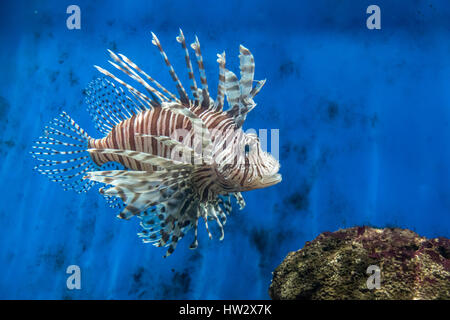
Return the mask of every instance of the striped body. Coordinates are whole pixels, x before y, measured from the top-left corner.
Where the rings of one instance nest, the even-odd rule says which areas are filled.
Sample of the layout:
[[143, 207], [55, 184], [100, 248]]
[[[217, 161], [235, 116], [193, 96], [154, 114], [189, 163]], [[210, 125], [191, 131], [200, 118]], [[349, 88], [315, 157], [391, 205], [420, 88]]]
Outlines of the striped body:
[[[180, 114], [176, 114], [169, 109], [157, 108], [142, 111], [123, 121], [116, 125], [104, 138], [98, 139], [89, 139], [89, 148], [110, 149], [118, 149], [138, 151], [160, 156], [165, 157], [171, 157], [168, 146], [158, 145], [157, 141], [153, 139], [145, 139], [137, 135], [137, 133], [149, 135], [162, 136], [170, 136], [178, 130], [186, 130], [194, 134], [191, 123], [188, 118]], [[203, 120], [208, 129], [227, 130], [231, 129], [234, 125], [231, 119], [225, 113], [202, 109], [201, 107], [196, 107], [192, 111]], [[152, 171], [154, 168], [140, 164], [136, 161], [113, 155], [101, 155], [93, 153], [92, 157], [95, 163], [100, 166], [107, 162], [112, 161], [119, 162], [127, 168], [134, 170], [139, 170]]]
[[[114, 126], [105, 138], [97, 139], [90, 138], [88, 148], [131, 150], [159, 156], [166, 158], [171, 158], [171, 152], [173, 148], [161, 144], [154, 139], [143, 138], [140, 134], [158, 136], [168, 136], [173, 137], [174, 133], [185, 130], [189, 133], [185, 138], [193, 138], [195, 133], [189, 119], [183, 115], [172, 112], [169, 108], [152, 108], [140, 112]], [[241, 139], [228, 139], [235, 144], [241, 144], [243, 135], [235, 131], [243, 131], [236, 128], [232, 118], [226, 113], [194, 106], [192, 110], [204, 123], [210, 132], [216, 132], [213, 141], [213, 150], [223, 151], [224, 139], [232, 134], [239, 136]], [[154, 166], [142, 163], [133, 159], [114, 154], [107, 154], [91, 153], [91, 157], [96, 164], [100, 166], [108, 162], [118, 162], [128, 169], [140, 171], [147, 171], [151, 172], [158, 169]], [[216, 175], [210, 175], [211, 179], [220, 184], [221, 178]], [[225, 183], [221, 183], [224, 192], [229, 192], [228, 188]], [[211, 181], [202, 181], [210, 187], [211, 187]], [[220, 193], [221, 190], [216, 188], [214, 193]], [[239, 161], [232, 159], [236, 166]], [[229, 149], [237, 149], [231, 147], [228, 143]], [[234, 170], [238, 171], [240, 168], [235, 167]], [[197, 187], [202, 190], [202, 185]], [[237, 158], [237, 154], [233, 157]], [[213, 153], [212, 158], [215, 158]]]

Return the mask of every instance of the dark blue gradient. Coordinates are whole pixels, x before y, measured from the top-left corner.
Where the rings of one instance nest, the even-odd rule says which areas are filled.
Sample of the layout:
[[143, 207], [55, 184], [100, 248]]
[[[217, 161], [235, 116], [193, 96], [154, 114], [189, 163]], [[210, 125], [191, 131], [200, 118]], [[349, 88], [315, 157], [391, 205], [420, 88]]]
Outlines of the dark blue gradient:
[[[290, 251], [297, 250], [320, 233], [358, 225], [409, 228], [426, 237], [450, 236], [450, 36], [450, 4], [446, 1], [324, 1], [2, 1], [0, 17], [0, 91], [0, 191], [2, 203], [0, 210], [0, 299], [267, 299], [272, 271]], [[244, 193], [247, 205], [243, 212], [236, 209], [226, 225], [224, 242], [209, 240], [202, 223], [199, 230], [200, 244], [195, 252], [188, 249], [192, 234], [182, 240], [172, 256], [162, 259], [165, 250], [143, 244], [136, 235], [140, 228], [137, 219], [120, 221], [95, 189], [83, 195], [68, 192], [31, 169], [35, 164], [29, 153], [33, 140], [40, 135], [46, 123], [64, 109], [93, 137], [98, 137], [84, 105], [83, 90], [88, 82], [99, 76], [93, 65], [109, 67], [106, 48], [125, 54], [162, 83], [175, 90], [157, 49], [151, 44], [150, 30], [157, 34], [183, 82], [187, 83], [182, 52], [175, 40], [180, 26], [190, 42], [197, 33], [201, 43], [210, 88], [215, 96], [218, 74], [216, 54], [226, 50], [228, 67], [238, 73], [238, 47], [241, 43], [251, 50], [256, 60], [256, 79], [267, 78], [267, 83], [256, 99], [258, 105], [249, 115], [244, 128], [280, 129], [280, 159], [283, 182], [273, 187]], [[82, 269], [82, 290], [66, 289], [66, 267], [74, 263]], [[366, 9], [371, 3], [381, 6], [382, 30], [366, 29]], [[66, 25], [66, 7], [77, 3], [81, 9], [81, 30], [67, 30]]]

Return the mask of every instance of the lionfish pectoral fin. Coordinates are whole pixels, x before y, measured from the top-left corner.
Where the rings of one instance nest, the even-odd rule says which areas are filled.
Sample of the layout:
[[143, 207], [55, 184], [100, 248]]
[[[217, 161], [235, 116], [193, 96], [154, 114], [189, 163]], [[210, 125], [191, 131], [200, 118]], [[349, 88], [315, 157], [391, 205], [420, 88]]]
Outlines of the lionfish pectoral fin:
[[116, 154], [132, 158], [138, 161], [156, 166], [162, 169], [154, 172], [121, 170], [99, 171], [90, 172], [84, 177], [89, 180], [109, 185], [99, 190], [104, 196], [118, 198], [126, 205], [118, 217], [124, 219], [129, 219], [134, 216], [138, 216], [141, 220], [142, 232], [138, 234], [145, 242], [151, 243], [158, 247], [165, 246], [169, 247], [165, 256], [170, 255], [175, 249], [178, 242], [193, 225], [196, 218], [194, 193], [191, 187], [190, 178], [193, 166], [176, 162], [172, 160], [151, 155], [127, 150], [101, 149], [90, 149], [89, 152]]
[[239, 192], [235, 193], [233, 193], [234, 198], [235, 196], [236, 201], [239, 206], [239, 209], [242, 210], [244, 209], [246, 205], [245, 200], [241, 193]]
[[[216, 223], [220, 233], [219, 239], [221, 242], [224, 238], [224, 227], [226, 223], [227, 219], [227, 215], [231, 214], [231, 205], [226, 198], [220, 197], [215, 202], [201, 203], [199, 204], [198, 213], [199, 217], [203, 217], [205, 224], [206, 230], [210, 239], [212, 239], [212, 234], [209, 229], [208, 220], [214, 220]], [[194, 243], [197, 243], [197, 237], [195, 234], [195, 239]]]

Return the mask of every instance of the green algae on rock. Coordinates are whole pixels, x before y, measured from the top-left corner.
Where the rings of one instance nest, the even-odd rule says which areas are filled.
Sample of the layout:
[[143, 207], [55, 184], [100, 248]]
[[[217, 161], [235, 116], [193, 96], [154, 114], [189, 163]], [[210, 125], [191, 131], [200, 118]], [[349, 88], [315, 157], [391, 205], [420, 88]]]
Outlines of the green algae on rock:
[[[274, 270], [272, 282], [269, 289], [269, 293], [272, 299], [390, 299], [400, 299], [404, 300], [419, 299], [450, 299], [450, 239], [443, 238], [429, 239], [420, 236], [411, 230], [395, 228], [378, 229], [367, 227], [354, 227], [333, 232], [325, 232], [321, 234], [314, 240], [305, 244], [304, 248], [296, 252], [290, 252], [281, 264]], [[379, 266], [381, 273], [380, 289], [369, 289], [367, 283], [369, 276], [366, 269], [370, 266]]]

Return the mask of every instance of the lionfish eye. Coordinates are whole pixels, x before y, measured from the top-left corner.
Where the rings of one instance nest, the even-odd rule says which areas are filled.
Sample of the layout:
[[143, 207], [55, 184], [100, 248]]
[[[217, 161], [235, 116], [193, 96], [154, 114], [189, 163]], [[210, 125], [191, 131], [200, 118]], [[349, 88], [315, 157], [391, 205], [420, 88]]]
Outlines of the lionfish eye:
[[250, 151], [250, 146], [251, 145], [247, 144], [245, 146], [245, 154], [248, 154]]

